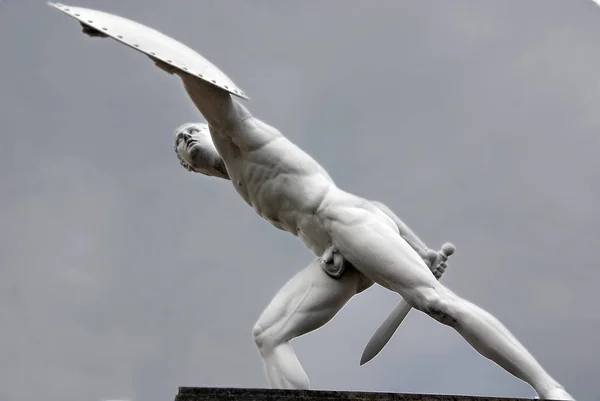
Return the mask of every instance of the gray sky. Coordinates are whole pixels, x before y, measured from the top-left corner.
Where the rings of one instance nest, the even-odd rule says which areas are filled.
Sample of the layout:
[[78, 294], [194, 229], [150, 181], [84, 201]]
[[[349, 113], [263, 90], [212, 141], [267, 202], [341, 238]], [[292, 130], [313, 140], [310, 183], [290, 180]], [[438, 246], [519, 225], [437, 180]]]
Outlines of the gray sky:
[[[451, 240], [458, 248], [444, 279], [450, 288], [498, 316], [552, 374], [579, 400], [599, 400], [600, 315], [597, 304], [600, 174], [597, 156], [600, 140], [600, 8], [587, 0], [377, 0], [281, 1], [201, 0], [81, 0], [70, 5], [94, 8], [137, 20], [188, 44], [219, 66], [254, 99], [247, 106], [319, 160], [343, 188], [390, 205], [432, 248]], [[255, 320], [281, 285], [313, 258], [298, 240], [269, 226], [241, 201], [227, 182], [188, 173], [179, 166], [172, 147], [172, 131], [183, 122], [202, 120], [176, 78], [157, 70], [146, 57], [110, 40], [91, 39], [81, 33], [78, 23], [38, 0], [4, 0], [0, 5], [0, 328], [0, 401], [99, 401], [105, 399], [172, 400], [179, 385], [261, 387], [268, 385], [250, 334]], [[316, 389], [474, 394], [533, 397], [531, 389], [476, 353], [453, 331], [414, 311], [382, 354], [362, 368], [357, 364], [363, 347], [399, 297], [378, 287], [356, 296], [328, 326], [293, 343]]]

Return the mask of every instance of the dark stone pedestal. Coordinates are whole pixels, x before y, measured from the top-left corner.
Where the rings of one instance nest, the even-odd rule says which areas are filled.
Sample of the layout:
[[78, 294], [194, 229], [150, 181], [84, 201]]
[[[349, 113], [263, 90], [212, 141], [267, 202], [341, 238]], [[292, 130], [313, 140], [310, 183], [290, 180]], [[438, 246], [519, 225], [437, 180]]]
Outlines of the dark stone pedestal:
[[515, 401], [524, 399], [514, 399], [468, 396], [438, 395], [406, 394], [365, 392], [323, 391], [254, 389], [234, 388], [203, 388], [181, 387], [174, 401], [274, 401], [320, 401], [344, 400], [367, 401], [500, 401]]

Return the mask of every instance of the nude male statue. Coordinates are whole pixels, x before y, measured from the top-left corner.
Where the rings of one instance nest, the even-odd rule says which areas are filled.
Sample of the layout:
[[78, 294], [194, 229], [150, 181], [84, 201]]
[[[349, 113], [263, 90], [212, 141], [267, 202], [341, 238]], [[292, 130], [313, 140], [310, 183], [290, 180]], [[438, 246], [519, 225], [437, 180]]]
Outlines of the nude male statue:
[[[477, 351], [532, 387], [541, 399], [573, 400], [572, 396], [540, 366], [538, 362], [497, 319], [477, 306], [459, 297], [437, 280], [427, 265], [428, 250], [393, 213], [382, 204], [368, 200], [339, 188], [321, 165], [273, 127], [260, 120], [232, 96], [233, 90], [215, 79], [211, 81], [200, 73], [194, 75], [173, 60], [162, 61], [155, 52], [145, 51], [160, 68], [180, 78], [187, 93], [208, 124], [186, 124], [178, 129], [175, 136], [175, 150], [182, 164], [189, 170], [229, 180], [243, 200], [272, 225], [297, 237], [316, 255], [316, 260], [289, 280], [275, 296], [258, 320], [253, 330], [253, 336], [263, 359], [270, 384], [276, 388], [309, 388], [309, 380], [290, 344], [292, 339], [319, 328], [333, 318], [350, 298], [375, 283], [397, 293], [413, 307], [445, 325], [452, 327]], [[86, 18], [84, 14], [92, 15], [93, 10], [73, 9], [58, 4], [59, 9], [80, 20], [87, 27], [83, 30], [91, 36], [110, 36], [139, 49], [155, 45], [161, 51], [170, 51], [165, 38], [159, 38], [155, 32], [142, 31], [143, 26], [130, 26], [108, 14], [94, 12], [93, 17]], [[124, 37], [112, 31], [130, 29]], [[214, 73], [214, 65], [207, 63], [206, 71]], [[128, 34], [138, 42], [126, 43]], [[184, 49], [177, 47], [178, 54], [184, 54]]]
[[293, 277], [276, 295], [260, 317], [253, 330], [253, 336], [263, 358], [270, 385], [275, 388], [309, 388], [309, 380], [290, 344], [291, 340], [316, 329], [331, 320], [350, 298], [367, 288], [375, 282], [399, 294], [416, 309], [453, 328], [479, 352], [533, 387], [541, 399], [574, 400], [563, 387], [546, 372], [533, 357], [497, 319], [477, 306], [459, 297], [436, 280], [445, 270], [444, 263], [434, 276], [426, 265], [427, 249], [418, 244], [410, 231], [393, 213], [377, 202], [369, 201], [338, 188], [323, 168], [313, 159], [283, 136], [280, 132], [251, 115], [249, 111], [227, 93], [183, 73], [175, 72], [182, 79], [185, 89], [208, 123], [208, 130], [201, 124], [185, 124], [175, 131], [175, 149], [182, 165], [190, 171], [231, 180], [238, 193], [262, 217], [278, 228], [299, 237], [318, 257], [331, 248], [341, 256], [345, 269], [339, 279], [327, 274], [318, 259]]

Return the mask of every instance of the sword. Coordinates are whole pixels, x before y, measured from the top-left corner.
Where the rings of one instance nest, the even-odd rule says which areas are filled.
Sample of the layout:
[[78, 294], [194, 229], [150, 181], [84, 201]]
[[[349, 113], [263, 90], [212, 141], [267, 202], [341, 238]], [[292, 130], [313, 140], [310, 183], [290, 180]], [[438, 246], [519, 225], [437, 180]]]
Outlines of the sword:
[[[360, 362], [361, 366], [368, 362], [372, 359], [384, 348], [400, 325], [412, 308], [403, 298], [377, 330], [371, 338], [364, 350]], [[454, 245], [450, 243], [445, 243], [435, 257], [431, 265], [430, 269], [433, 273], [441, 262], [446, 261], [455, 251]]]

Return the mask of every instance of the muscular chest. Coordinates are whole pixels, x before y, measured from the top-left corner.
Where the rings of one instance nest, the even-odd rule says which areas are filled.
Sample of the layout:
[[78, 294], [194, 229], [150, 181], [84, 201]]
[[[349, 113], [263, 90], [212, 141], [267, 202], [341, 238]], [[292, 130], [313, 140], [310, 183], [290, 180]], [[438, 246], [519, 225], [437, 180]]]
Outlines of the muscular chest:
[[219, 152], [223, 157], [232, 184], [239, 195], [262, 217], [278, 228], [300, 235], [298, 231], [302, 222], [316, 210], [332, 182], [330, 178], [318, 163], [285, 140], [278, 140], [255, 151], [246, 152], [221, 144]]
[[293, 186], [289, 174], [274, 166], [265, 165], [254, 161], [245, 160], [242, 156], [233, 160], [228, 163], [228, 168], [233, 186], [240, 196], [263, 217], [268, 220], [275, 222], [281, 218], [280, 214], [284, 211], [289, 208], [289, 199], [295, 197], [289, 192], [293, 191]]

